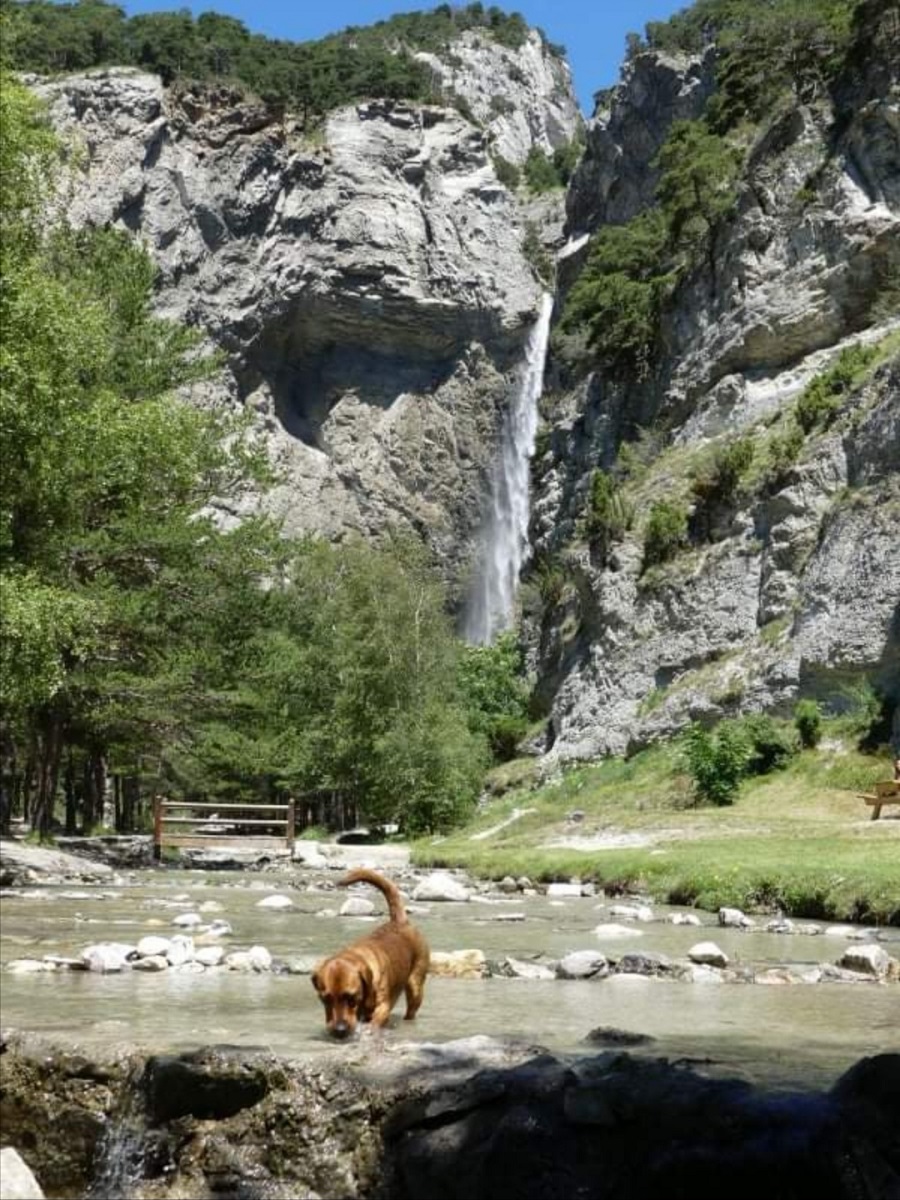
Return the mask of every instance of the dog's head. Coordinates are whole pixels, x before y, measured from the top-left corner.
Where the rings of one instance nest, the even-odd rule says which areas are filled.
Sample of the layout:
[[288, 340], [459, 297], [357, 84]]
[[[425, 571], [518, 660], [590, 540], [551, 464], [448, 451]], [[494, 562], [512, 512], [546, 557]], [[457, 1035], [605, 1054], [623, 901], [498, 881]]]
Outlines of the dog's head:
[[337, 957], [320, 965], [312, 976], [312, 983], [324, 1007], [328, 1032], [334, 1037], [345, 1038], [353, 1034], [359, 1021], [367, 1019], [373, 993], [373, 976], [370, 967], [364, 962], [353, 962]]

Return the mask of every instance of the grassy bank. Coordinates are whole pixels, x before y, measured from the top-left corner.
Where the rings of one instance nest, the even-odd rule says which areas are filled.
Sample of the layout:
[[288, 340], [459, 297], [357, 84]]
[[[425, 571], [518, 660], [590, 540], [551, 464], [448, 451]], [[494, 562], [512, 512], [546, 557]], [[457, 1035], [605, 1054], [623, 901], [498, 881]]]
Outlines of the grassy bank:
[[799, 754], [781, 771], [745, 780], [735, 804], [725, 807], [697, 807], [676, 746], [655, 747], [626, 762], [617, 760], [572, 768], [556, 781], [539, 784], [533, 764], [515, 763], [502, 768], [506, 778], [494, 780], [498, 789], [514, 779], [516, 784], [491, 800], [471, 823], [447, 837], [421, 840], [413, 848], [413, 861], [422, 866], [459, 866], [483, 877], [522, 876], [541, 881], [578, 877], [613, 891], [650, 893], [657, 901], [693, 905], [710, 910], [726, 904], [756, 911], [781, 910], [790, 916], [900, 925], [900, 812], [887, 807], [877, 823], [856, 793], [891, 775], [887, 755], [871, 756], [840, 745]]

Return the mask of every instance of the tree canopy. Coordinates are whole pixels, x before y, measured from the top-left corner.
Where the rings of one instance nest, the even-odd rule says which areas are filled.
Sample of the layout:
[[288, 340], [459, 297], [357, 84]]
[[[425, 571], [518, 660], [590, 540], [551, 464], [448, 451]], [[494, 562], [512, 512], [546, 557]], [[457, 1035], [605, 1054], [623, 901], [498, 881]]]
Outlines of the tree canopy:
[[[354, 26], [316, 41], [292, 42], [251, 33], [242, 21], [210, 10], [194, 19], [188, 9], [141, 14], [128, 18], [122, 8], [101, 0], [78, 0], [74, 3], [55, 3], [50, 0], [0, 0], [0, 13], [5, 15], [11, 67], [45, 73], [79, 70], [100, 65], [134, 65], [159, 73], [167, 85], [182, 79], [240, 82], [267, 101], [287, 106], [312, 119], [334, 107], [370, 96], [440, 101], [430, 67], [414, 57], [415, 50], [446, 53], [463, 32], [471, 30], [514, 50], [523, 43], [529, 28], [520, 14], [475, 2], [460, 8], [444, 3], [431, 10], [399, 14], [369, 26]], [[544, 42], [548, 55], [560, 51]]]
[[[67, 824], [89, 827], [100, 819], [110, 777], [141, 798], [163, 787], [181, 796], [269, 800], [309, 792], [340, 794], [367, 817], [397, 820], [408, 832], [444, 828], [473, 805], [489, 755], [481, 699], [467, 688], [443, 588], [419, 544], [395, 536], [379, 548], [351, 539], [341, 545], [287, 540], [265, 516], [248, 517], [235, 527], [220, 520], [220, 501], [245, 488], [261, 494], [271, 478], [267, 461], [241, 413], [187, 402], [192, 385], [218, 368], [218, 361], [195, 332], [154, 315], [154, 267], [140, 247], [118, 230], [71, 229], [51, 205], [61, 150], [35, 97], [4, 72], [0, 100], [4, 136], [0, 161], [0, 435], [4, 455], [0, 483], [0, 745], [3, 822], [15, 803], [43, 833], [50, 829], [64, 791]], [[495, 685], [520, 693], [520, 664], [506, 653]]]

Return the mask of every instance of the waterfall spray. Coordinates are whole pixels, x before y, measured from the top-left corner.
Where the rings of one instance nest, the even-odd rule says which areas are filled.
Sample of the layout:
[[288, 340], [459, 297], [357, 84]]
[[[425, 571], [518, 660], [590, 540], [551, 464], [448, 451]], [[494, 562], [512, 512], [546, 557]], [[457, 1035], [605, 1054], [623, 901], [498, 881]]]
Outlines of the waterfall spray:
[[477, 574], [471, 593], [465, 621], [465, 639], [474, 644], [489, 644], [497, 634], [511, 625], [520, 571], [528, 552], [529, 488], [530, 460], [533, 453], [553, 303], [553, 296], [544, 294], [537, 322], [529, 335], [516, 392], [503, 423], [497, 457], [491, 473], [490, 506], [483, 527]]

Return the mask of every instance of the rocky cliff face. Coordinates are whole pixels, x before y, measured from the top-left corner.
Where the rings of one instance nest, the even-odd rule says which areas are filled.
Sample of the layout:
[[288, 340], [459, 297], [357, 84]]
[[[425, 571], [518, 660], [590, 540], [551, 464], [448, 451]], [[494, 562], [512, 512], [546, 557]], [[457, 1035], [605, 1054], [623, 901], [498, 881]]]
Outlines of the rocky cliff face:
[[[513, 374], [536, 311], [541, 288], [523, 252], [524, 221], [515, 199], [496, 177], [490, 153], [494, 134], [511, 158], [523, 158], [532, 144], [550, 150], [580, 123], [565, 65], [548, 53], [535, 33], [517, 53], [470, 37], [460, 45], [454, 88], [479, 113], [485, 96], [501, 93], [513, 68], [529, 104], [496, 115], [497, 129], [469, 122], [456, 109], [374, 101], [335, 111], [313, 137], [229, 89], [165, 90], [156, 77], [125, 69], [103, 70], [34, 85], [49, 102], [53, 119], [79, 150], [67, 209], [73, 222], [124, 226], [145, 242], [160, 270], [159, 305], [163, 313], [199, 326], [227, 353], [227, 368], [214, 386], [199, 389], [194, 399], [247, 405], [254, 410], [282, 479], [269, 503], [291, 532], [317, 531], [334, 538], [354, 529], [374, 537], [389, 524], [415, 529], [431, 543], [453, 578], [465, 572], [479, 520], [485, 477]], [[237, 514], [254, 502], [234, 500]]]
[[[654, 379], [627, 387], [596, 374], [551, 399], [547, 450], [535, 465], [539, 480], [534, 510], [534, 538], [546, 561], [557, 560], [566, 579], [559, 601], [535, 633], [534, 660], [551, 717], [548, 743], [561, 758], [623, 752], [677, 729], [689, 720], [788, 707], [801, 694], [835, 697], [846, 683], [866, 677], [895, 697], [900, 691], [900, 564], [896, 551], [900, 512], [900, 365], [890, 295], [900, 260], [898, 96], [896, 82], [860, 99], [839, 137], [834, 136], [836, 113], [826, 104], [787, 106], [752, 146], [735, 214], [716, 238], [711, 262], [683, 284], [664, 320], [665, 359]], [[602, 223], [626, 221], [650, 203], [656, 174], [651, 160], [673, 120], [699, 114], [709, 93], [709, 58], [679, 61], [647, 52], [633, 62], [588, 131], [587, 151], [568, 194], [568, 235], [577, 260], [585, 235]], [[729, 437], [750, 436], [758, 471], [763, 471], [772, 432], [809, 381], [832, 366], [840, 350], [856, 343], [881, 346], [883, 361], [840, 398], [840, 414], [828, 429], [811, 430], [786, 476], [762, 482], [757, 475], [689, 549], [653, 571], [642, 571], [642, 539], [647, 509], [655, 499], [690, 499], [689, 470]], [[630, 490], [636, 509], [632, 530], [606, 559], [584, 537], [583, 522], [593, 468], [612, 466], [621, 442], [652, 423], [657, 433], [633, 444], [649, 451], [646, 478]]]
[[[652, 202], [658, 174], [654, 159], [673, 121], [699, 117], [713, 90], [714, 49], [694, 58], [647, 53], [634, 56], [588, 127], [586, 152], [568, 190], [564, 233], [553, 202], [524, 208], [497, 179], [492, 154], [520, 164], [533, 146], [548, 152], [570, 138], [580, 123], [566, 66], [534, 34], [515, 52], [469, 32], [443, 57], [425, 56], [441, 86], [464, 100], [475, 121], [450, 108], [373, 101], [334, 112], [314, 138], [227, 89], [165, 91], [155, 77], [118, 69], [34, 84], [80, 148], [69, 209], [74, 221], [120, 224], [145, 240], [160, 269], [159, 307], [202, 327], [228, 355], [222, 377], [195, 397], [251, 407], [282, 478], [269, 502], [289, 531], [376, 536], [390, 524], [417, 530], [461, 588], [471, 566], [490, 459], [542, 287], [522, 247], [535, 220], [545, 246], [560, 246], [561, 298], [583, 259], [587, 237], [602, 224], [625, 222]], [[895, 58], [869, 54], [840, 97], [785, 104], [760, 134], [747, 159], [735, 212], [719, 230], [706, 263], [683, 281], [664, 318], [665, 357], [654, 377], [629, 386], [594, 373], [573, 387], [551, 359], [543, 447], [534, 464], [532, 540], [543, 561], [558, 564], [563, 583], [550, 603], [526, 601], [525, 636], [550, 726], [544, 749], [564, 758], [626, 751], [698, 717], [790, 705], [801, 692], [830, 695], [860, 673], [898, 692], [900, 390], [896, 351], [881, 358], [842, 400], [838, 419], [811, 432], [779, 478], [761, 479], [768, 445], [804, 387], [855, 342], [883, 346], [895, 322], [900, 250], [900, 119]], [[642, 570], [642, 536], [647, 510], [655, 499], [687, 499], [690, 467], [737, 433], [754, 440], [758, 475], [666, 569]], [[582, 530], [592, 471], [610, 467], [625, 439], [639, 447], [645, 473], [632, 489], [637, 519], [610, 555], [599, 555]], [[255, 502], [231, 500], [236, 516]]]

